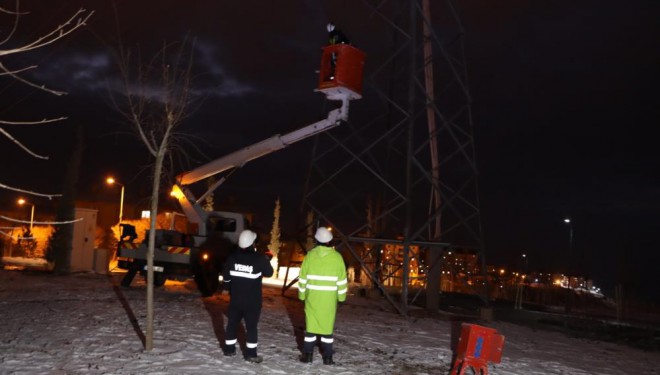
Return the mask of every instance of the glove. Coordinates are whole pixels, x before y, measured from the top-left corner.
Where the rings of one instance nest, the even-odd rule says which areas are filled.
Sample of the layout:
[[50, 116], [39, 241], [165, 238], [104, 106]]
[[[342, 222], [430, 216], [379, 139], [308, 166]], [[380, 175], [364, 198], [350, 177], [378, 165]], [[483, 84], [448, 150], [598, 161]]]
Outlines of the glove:
[[219, 288], [220, 290], [220, 294], [224, 293], [223, 292], [223, 291], [227, 291], [227, 294], [231, 295], [231, 290], [230, 285], [231, 287], [230, 283], [225, 282], [223, 281]]
[[264, 254], [267, 258], [270, 261], [273, 257], [274, 256], [272, 252], [270, 250], [266, 250], [264, 253]]

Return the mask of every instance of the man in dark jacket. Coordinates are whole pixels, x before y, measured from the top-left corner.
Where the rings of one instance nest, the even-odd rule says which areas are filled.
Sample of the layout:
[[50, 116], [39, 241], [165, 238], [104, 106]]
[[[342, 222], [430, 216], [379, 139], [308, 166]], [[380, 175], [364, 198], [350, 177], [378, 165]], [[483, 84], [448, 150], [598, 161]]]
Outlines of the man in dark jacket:
[[329, 45], [342, 44], [350, 44], [350, 40], [338, 29], [335, 26], [333, 22], [331, 22], [327, 24], [327, 28], [329, 41]]
[[230, 292], [230, 300], [227, 326], [225, 332], [225, 346], [223, 350], [224, 355], [231, 356], [236, 355], [237, 330], [241, 320], [245, 321], [246, 337], [246, 352], [244, 358], [250, 362], [258, 363], [262, 362], [262, 357], [257, 355], [258, 335], [258, 323], [262, 306], [262, 277], [272, 277], [273, 269], [266, 254], [257, 252], [254, 244], [257, 234], [249, 230], [245, 230], [240, 234], [238, 244], [240, 249], [233, 252], [229, 255], [223, 272], [224, 286]]
[[[346, 44], [350, 44], [350, 40], [337, 28], [335, 26], [333, 22], [329, 22], [326, 27], [327, 27], [329, 42], [328, 40], [329, 45]], [[331, 71], [328, 79], [333, 80], [335, 75], [335, 70], [338, 56], [338, 52], [332, 52], [331, 57]]]

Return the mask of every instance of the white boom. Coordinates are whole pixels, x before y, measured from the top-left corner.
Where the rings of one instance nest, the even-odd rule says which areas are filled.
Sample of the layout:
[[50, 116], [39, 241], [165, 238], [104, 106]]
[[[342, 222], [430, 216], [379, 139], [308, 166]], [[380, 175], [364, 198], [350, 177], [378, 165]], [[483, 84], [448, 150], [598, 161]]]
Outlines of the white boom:
[[185, 172], [177, 176], [173, 194], [177, 197], [182, 208], [189, 221], [199, 225], [199, 235], [204, 235], [206, 231], [205, 224], [208, 213], [202, 209], [200, 202], [226, 180], [226, 176], [221, 179], [208, 189], [198, 200], [186, 186], [233, 168], [241, 167], [250, 161], [286, 147], [296, 142], [331, 129], [341, 124], [341, 121], [347, 121], [348, 117], [350, 96], [342, 98], [334, 98], [341, 100], [342, 104], [340, 108], [330, 111], [326, 119], [317, 122], [283, 135], [276, 135], [205, 164], [191, 171]]

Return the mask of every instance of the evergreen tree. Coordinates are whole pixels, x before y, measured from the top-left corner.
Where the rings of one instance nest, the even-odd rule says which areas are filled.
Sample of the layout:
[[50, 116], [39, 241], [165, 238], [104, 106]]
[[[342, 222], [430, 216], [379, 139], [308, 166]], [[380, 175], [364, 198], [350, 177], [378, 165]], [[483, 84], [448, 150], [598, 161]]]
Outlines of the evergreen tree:
[[274, 214], [274, 218], [272, 228], [270, 234], [270, 243], [268, 247], [273, 254], [273, 258], [271, 259], [271, 263], [276, 271], [278, 268], [278, 256], [280, 249], [282, 245], [280, 241], [280, 236], [281, 234], [279, 220], [280, 222], [280, 212], [281, 206], [279, 196], [275, 203]]
[[[214, 211], [214, 195], [215, 194], [211, 193], [205, 197], [205, 202], [203, 208], [205, 211], [210, 212]], [[211, 177], [207, 179], [207, 188], [211, 188], [216, 183], [216, 179], [215, 176], [211, 176]]]

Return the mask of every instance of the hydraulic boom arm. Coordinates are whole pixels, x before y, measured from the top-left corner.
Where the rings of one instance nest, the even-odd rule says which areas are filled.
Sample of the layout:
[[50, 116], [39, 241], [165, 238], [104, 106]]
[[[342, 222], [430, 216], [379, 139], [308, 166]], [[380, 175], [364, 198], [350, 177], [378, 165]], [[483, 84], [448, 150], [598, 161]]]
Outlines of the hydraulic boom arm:
[[327, 118], [284, 135], [276, 135], [252, 145], [239, 150], [203, 165], [191, 171], [180, 174], [176, 179], [175, 193], [184, 212], [190, 221], [199, 224], [201, 232], [206, 230], [202, 228], [208, 214], [202, 209], [200, 203], [205, 197], [213, 192], [225, 179], [224, 177], [206, 191], [199, 199], [195, 198], [190, 190], [186, 186], [233, 168], [241, 167], [250, 161], [286, 147], [296, 142], [331, 129], [341, 124], [341, 121], [347, 121], [349, 108], [349, 97], [341, 98], [342, 106], [328, 113]]

